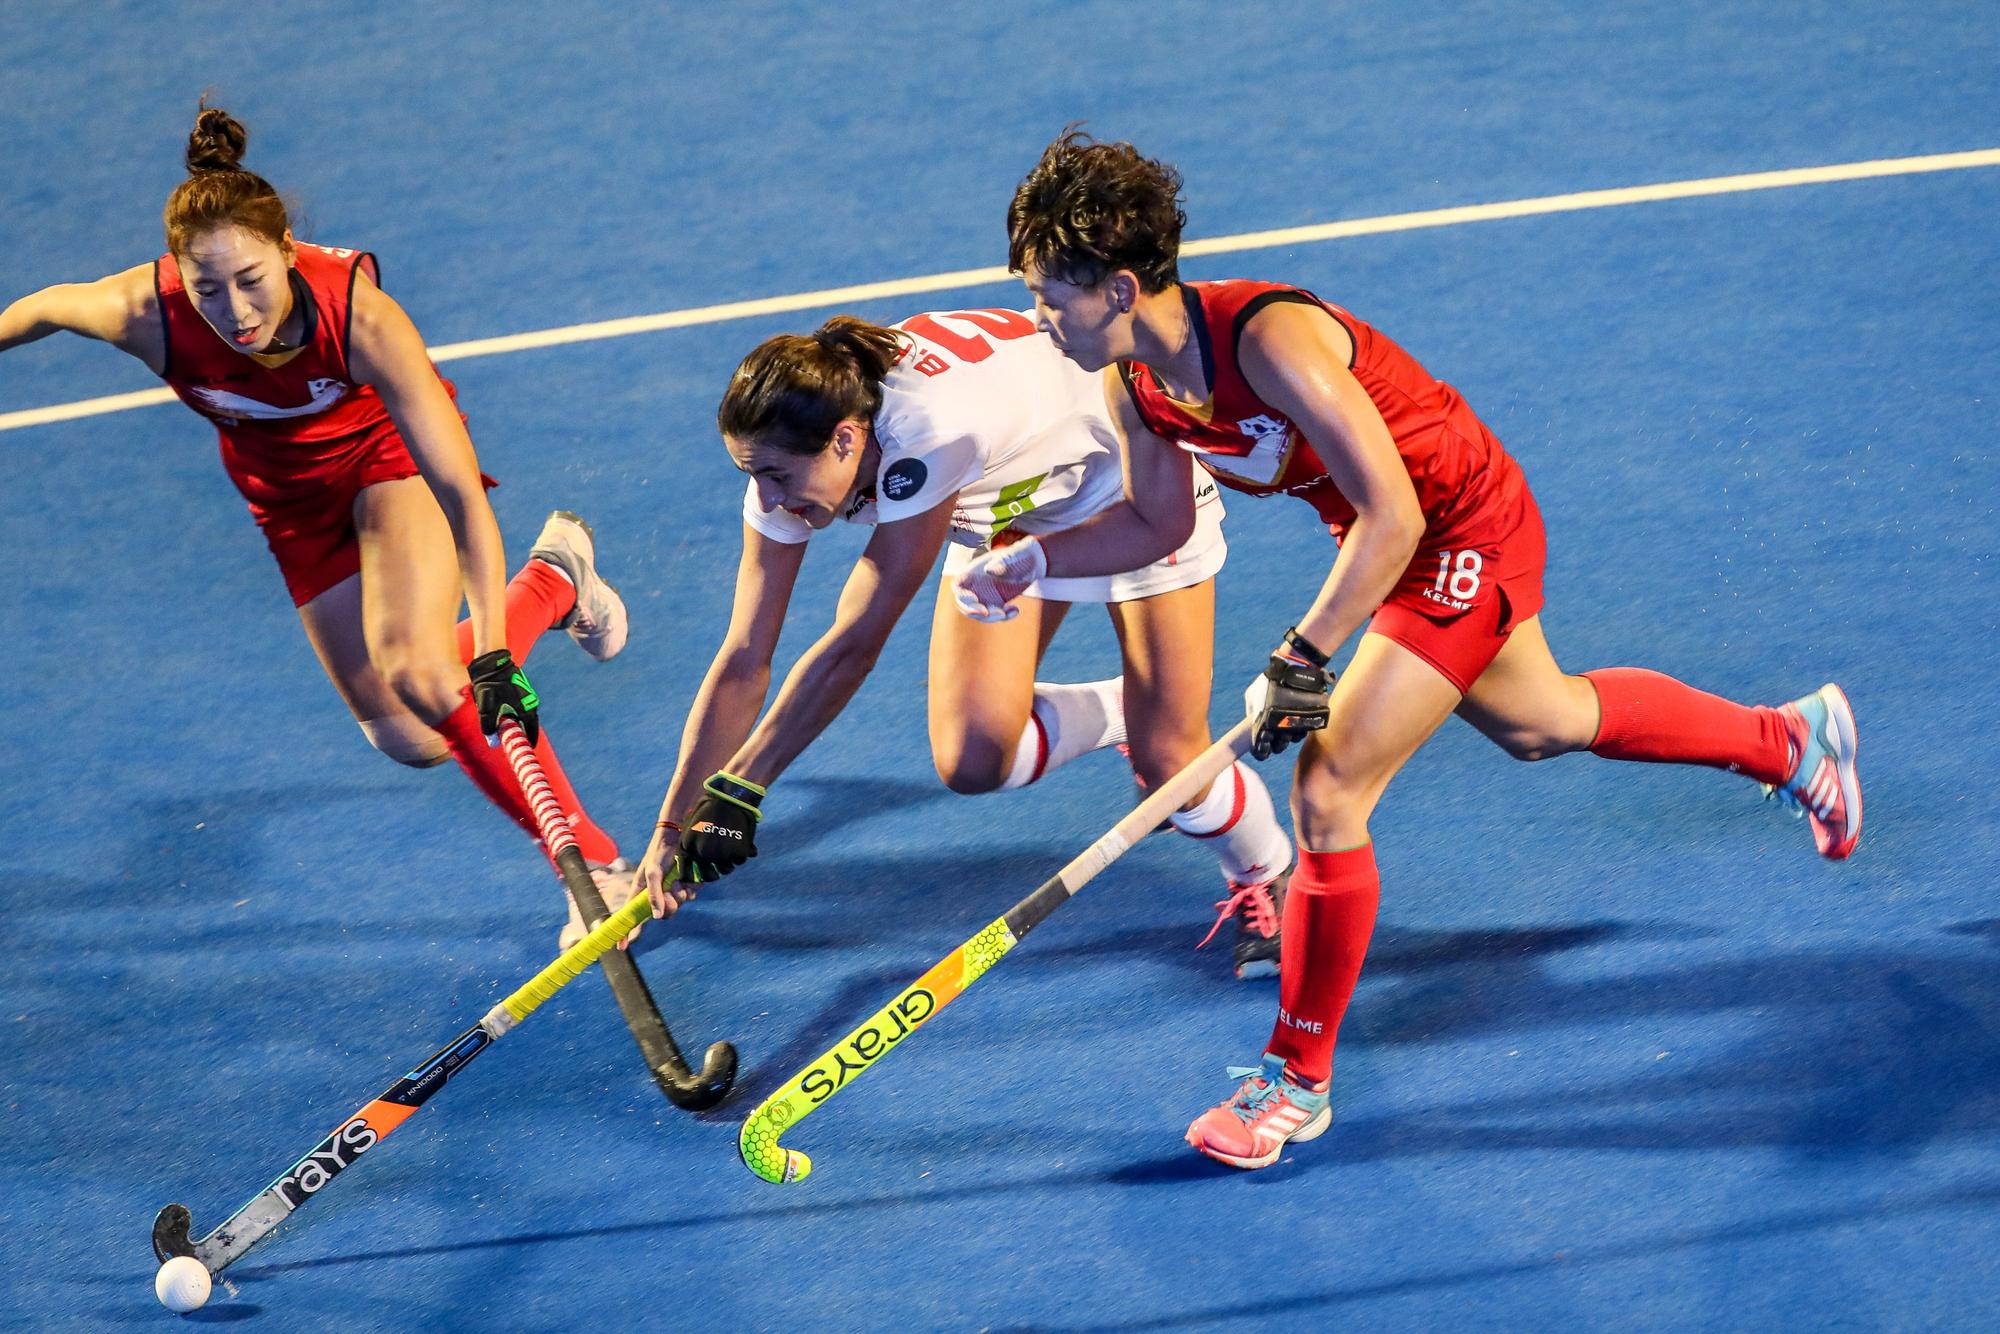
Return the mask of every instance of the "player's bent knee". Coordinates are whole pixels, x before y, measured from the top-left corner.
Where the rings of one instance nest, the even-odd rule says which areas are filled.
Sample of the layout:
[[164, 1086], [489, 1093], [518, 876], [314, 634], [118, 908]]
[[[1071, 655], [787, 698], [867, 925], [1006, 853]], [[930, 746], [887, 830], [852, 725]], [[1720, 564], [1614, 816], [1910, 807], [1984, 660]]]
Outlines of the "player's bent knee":
[[1493, 739], [1511, 757], [1519, 761], [1532, 762], [1548, 759], [1567, 753], [1572, 749], [1541, 733], [1507, 733]]
[[1357, 829], [1364, 830], [1376, 802], [1366, 789], [1317, 767], [1307, 767], [1295, 780], [1291, 797], [1291, 805], [1294, 824], [1306, 846], [1325, 849], [1336, 845], [1325, 842], [1326, 838], [1346, 835]]
[[979, 795], [997, 790], [1005, 780], [1006, 775], [997, 752], [989, 754], [962, 751], [950, 757], [934, 754], [934, 766], [942, 782], [952, 792], [963, 795]]
[[1163, 785], [1177, 775], [1205, 751], [1209, 742], [1202, 736], [1177, 745], [1167, 744], [1131, 744], [1129, 757], [1131, 766], [1139, 782], [1149, 790]]
[[1526, 762], [1540, 761], [1588, 749], [1589, 739], [1564, 735], [1541, 727], [1518, 727], [1488, 733], [1489, 737], [1514, 759]]
[[949, 735], [932, 737], [932, 756], [934, 768], [940, 779], [949, 790], [962, 795], [976, 795], [996, 791], [1006, 783], [1014, 757], [1011, 751], [997, 740], [976, 728], [953, 729]]
[[446, 762], [450, 757], [448, 748], [442, 737], [411, 714], [399, 714], [390, 717], [360, 720], [358, 724], [372, 747], [400, 764], [415, 768], [429, 768]]
[[465, 681], [462, 671], [439, 671], [429, 663], [391, 657], [387, 662], [377, 662], [377, 671], [404, 706], [420, 716], [445, 717], [462, 703]]

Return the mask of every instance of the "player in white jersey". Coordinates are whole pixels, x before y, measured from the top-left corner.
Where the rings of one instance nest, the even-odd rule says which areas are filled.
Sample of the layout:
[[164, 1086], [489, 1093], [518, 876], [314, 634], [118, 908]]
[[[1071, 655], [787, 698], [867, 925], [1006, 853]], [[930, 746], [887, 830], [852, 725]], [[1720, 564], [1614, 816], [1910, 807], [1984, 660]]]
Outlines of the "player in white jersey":
[[[755, 854], [755, 831], [768, 785], [833, 720], [866, 676], [893, 627], [950, 542], [935, 602], [930, 653], [929, 727], [934, 763], [945, 784], [963, 794], [1022, 787], [1090, 749], [1123, 743], [1141, 784], [1161, 783], [1209, 745], [1214, 575], [1225, 559], [1220, 494], [1206, 485], [1189, 542], [1167, 558], [1124, 574], [1036, 583], [1007, 622], [983, 625], [956, 612], [955, 575], [999, 544], [1071, 527], [1123, 498], [1117, 441], [1099, 378], [1079, 371], [1024, 314], [997, 309], [917, 314], [893, 328], [837, 316], [811, 335], [779, 335], [758, 346], [735, 371], [717, 414], [730, 455], [751, 478], [743, 505], [743, 545], [730, 624], [686, 722], [678, 760], [639, 879], [662, 913]], [[1211, 841], [1228, 883], [1218, 916], [1237, 921], [1236, 972], [1243, 977], [1275, 975], [1290, 844], [1260, 778], [1240, 762], [1172, 820], [1183, 831]], [[762, 721], [774, 652], [808, 537], [839, 518], [874, 527], [841, 596], [832, 627], [800, 658]], [[1082, 684], [1037, 683], [1036, 666], [1072, 602], [1105, 604], [1123, 651], [1121, 677]]]

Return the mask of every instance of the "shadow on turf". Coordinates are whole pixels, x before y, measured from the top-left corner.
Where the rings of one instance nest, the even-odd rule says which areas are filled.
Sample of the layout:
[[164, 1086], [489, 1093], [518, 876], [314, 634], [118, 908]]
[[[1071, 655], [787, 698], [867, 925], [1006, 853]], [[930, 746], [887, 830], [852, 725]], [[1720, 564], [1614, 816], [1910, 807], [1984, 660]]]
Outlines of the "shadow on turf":
[[[1804, 1233], [1853, 1222], [1920, 1214], [1939, 1209], [2000, 1204], [2000, 1180], [1988, 1180], [1891, 1202], [1875, 1202], [1856, 1207], [1784, 1214], [1695, 1231], [1595, 1247], [1575, 1248], [1556, 1255], [1394, 1281], [1333, 1289], [1258, 1306], [1259, 1312], [1274, 1312], [1491, 1280], [1561, 1267], [1606, 1262], [1781, 1235]], [[1064, 1173], [998, 1184], [982, 1183], [867, 1198], [717, 1212], [689, 1218], [657, 1220], [368, 1251], [314, 1259], [265, 1264], [232, 1271], [232, 1278], [245, 1283], [294, 1271], [566, 1242], [597, 1240], [792, 1217], [815, 1216], [940, 1203], [954, 1199], [985, 1199], [998, 1194], [1032, 1193], [1084, 1184], [1122, 1183], [1118, 1173], [1080, 1177]], [[1242, 1317], [1251, 1309], [1236, 1302], [1225, 1308], [1164, 1319], [1075, 1328], [1160, 1328]]]
[[[1627, 936], [1669, 934], [1665, 929], [1610, 923], [1588, 923], [1567, 927], [1477, 930], [1459, 932], [1384, 927], [1378, 932], [1369, 965], [1371, 978], [1477, 965], [1495, 969], [1524, 968], [1543, 955], [1603, 944]], [[732, 1106], [751, 1107], [921, 975], [936, 960], [913, 957], [905, 965], [880, 969], [850, 979], [777, 1051], [757, 1061], [757, 1069], [731, 1099]], [[1121, 931], [1057, 945], [1048, 929], [1040, 932], [1000, 966], [1014, 974], [1037, 968], [1069, 967], [1121, 956], [1144, 955], [1183, 965], [1231, 988], [1240, 985], [1228, 977], [1229, 956], [1214, 944], [1202, 954], [1192, 948], [1201, 937], [1180, 925]]]
[[1349, 1161], [1455, 1148], [1691, 1148], [1779, 1145], [1808, 1153], [1915, 1149], [1945, 1135], [1985, 1134], [2000, 1122], [2000, 973], [1971, 959], [1905, 953], [1807, 954], [1702, 964], [1679, 970], [1567, 983], [1528, 977], [1484, 978], [1447, 996], [1431, 986], [1375, 999], [1353, 1036], [1368, 1045], [1427, 1041], [1441, 1035], [1518, 1030], [1526, 1043], [1537, 1029], [1614, 1025], [1622, 1019], [1650, 1019], [1662, 1045], [1672, 1049], [1676, 1015], [1731, 1014], [1768, 1019], [1754, 1037], [1710, 1052], [1689, 1070], [1666, 1060], [1636, 1079], [1594, 1087], [1443, 1106], [1422, 1114], [1349, 1126], [1332, 1157]]
[[849, 831], [858, 812], [903, 811], [946, 799], [961, 800], [934, 778], [926, 782], [853, 776], [799, 778], [787, 781], [787, 792], [803, 790], [813, 794], [803, 811], [786, 814], [781, 830], [773, 830], [787, 855], [814, 846], [829, 835]]
[[[1648, 936], [1674, 938], [1700, 934], [1675, 928], [1594, 923], [1514, 931], [1441, 932], [1384, 928], [1369, 967], [1370, 986], [1349, 1022], [1344, 1049], [1353, 1052], [1505, 1032], [1526, 1046], [1543, 1030], [1568, 1033], [1644, 1023], [1649, 1037], [1670, 1050], [1688, 1020], [1746, 1018], [1757, 1025], [1756, 1036], [1677, 1060], [1646, 1061], [1638, 1078], [1452, 1102], [1393, 1116], [1341, 1118], [1330, 1135], [1257, 1179], [1406, 1156], [1512, 1150], [1782, 1148], [1804, 1156], [1913, 1152], [1937, 1139], [1982, 1136], [2000, 1128], [2000, 1026], [2000, 975], [1977, 961], [1948, 955], [1806, 953], [1571, 981], [1551, 976], [1541, 961], [1556, 953]], [[741, 1110], [754, 1104], [919, 974], [928, 960], [852, 978], [783, 1048], [763, 1059], [732, 1105]], [[1157, 930], [1013, 956], [1002, 967], [1063, 966], [1066, 953], [1090, 959], [1164, 947]], [[1179, 1154], [1112, 1171], [1119, 1184], [1164, 1184], [1232, 1172]]]
[[[87, 891], [117, 887], [136, 895], [156, 896], [170, 890], [180, 911], [198, 910], [214, 902], [240, 899], [245, 877], [270, 860], [273, 846], [286, 844], [279, 825], [294, 811], [317, 812], [331, 803], [396, 795], [391, 787], [298, 785], [285, 787], [207, 791], [197, 798], [151, 800], [136, 804], [123, 829], [123, 845], [92, 861], [113, 870], [92, 881], [27, 869], [0, 872], [0, 909], [15, 919], [75, 914], [102, 915], [102, 906], [95, 897], [52, 892], [55, 883]], [[275, 874], [290, 875], [289, 865]]]
[[[195, 1324], [231, 1324], [253, 1319], [264, 1313], [261, 1306], [232, 1299], [218, 1292], [219, 1300], [212, 1301], [198, 1310], [181, 1315], [178, 1319]], [[151, 1301], [144, 1303], [132, 1303], [130, 1307], [119, 1311], [94, 1313], [94, 1319], [105, 1322], [123, 1324], [150, 1324], [158, 1327], [164, 1313], [163, 1308]]]
[[1476, 1284], [1485, 1284], [1545, 1272], [1736, 1244], [1752, 1243], [1777, 1236], [1802, 1235], [1854, 1223], [1913, 1216], [1954, 1208], [1991, 1207], [2000, 1201], [2000, 1181], [1989, 1180], [1888, 1202], [1781, 1214], [1705, 1229], [1661, 1234], [1604, 1245], [1574, 1247], [1560, 1252], [1415, 1276], [1349, 1284], [1284, 1298], [1239, 1300], [1220, 1306], [1166, 1316], [1074, 1325], [992, 1326], [995, 1331], [1027, 1329], [1065, 1331], [1170, 1329], [1223, 1323]]

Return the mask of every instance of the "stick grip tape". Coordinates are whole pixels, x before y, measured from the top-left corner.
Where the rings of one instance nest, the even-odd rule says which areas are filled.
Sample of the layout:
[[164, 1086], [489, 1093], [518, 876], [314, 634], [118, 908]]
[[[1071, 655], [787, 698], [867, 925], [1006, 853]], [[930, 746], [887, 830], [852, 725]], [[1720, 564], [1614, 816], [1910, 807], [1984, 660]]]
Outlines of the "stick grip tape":
[[524, 1019], [565, 985], [583, 972], [651, 916], [651, 903], [645, 894], [637, 894], [616, 913], [603, 920], [582, 939], [507, 997], [488, 1014], [487, 1020], [505, 1019], [498, 1031], [488, 1028], [496, 1037]]

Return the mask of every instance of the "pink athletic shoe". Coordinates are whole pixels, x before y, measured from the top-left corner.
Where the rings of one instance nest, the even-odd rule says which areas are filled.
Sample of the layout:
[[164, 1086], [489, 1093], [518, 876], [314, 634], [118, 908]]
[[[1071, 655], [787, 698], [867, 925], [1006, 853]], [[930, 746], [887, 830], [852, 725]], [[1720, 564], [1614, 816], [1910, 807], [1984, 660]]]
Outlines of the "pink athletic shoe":
[[1186, 1141], [1204, 1155], [1238, 1168], [1253, 1169], [1265, 1167], [1276, 1161], [1287, 1143], [1309, 1141], [1324, 1133], [1332, 1121], [1328, 1087], [1313, 1089], [1294, 1082], [1285, 1072], [1283, 1059], [1267, 1052], [1258, 1067], [1229, 1067], [1229, 1075], [1243, 1080], [1230, 1100], [1198, 1117], [1187, 1130]]
[[1829, 683], [1810, 695], [1782, 706], [1779, 711], [1785, 723], [1794, 757], [1793, 774], [1779, 787], [1766, 786], [1765, 791], [1808, 819], [1819, 853], [1830, 859], [1844, 859], [1854, 851], [1862, 826], [1862, 797], [1856, 765], [1858, 739], [1853, 712], [1840, 686]]

